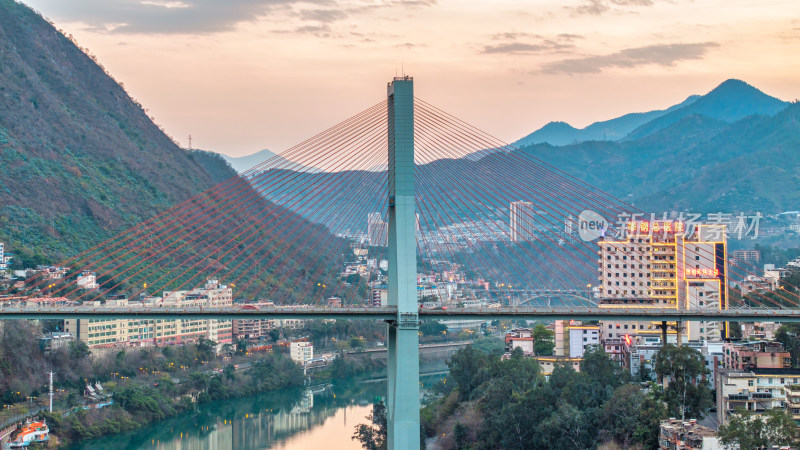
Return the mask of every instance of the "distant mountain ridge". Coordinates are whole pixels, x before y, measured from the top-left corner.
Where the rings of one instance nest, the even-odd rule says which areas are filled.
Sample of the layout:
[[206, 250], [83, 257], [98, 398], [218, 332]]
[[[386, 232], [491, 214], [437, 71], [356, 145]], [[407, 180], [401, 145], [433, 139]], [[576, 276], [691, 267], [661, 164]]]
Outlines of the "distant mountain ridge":
[[237, 173], [242, 173], [266, 161], [271, 160], [277, 156], [277, 154], [267, 149], [263, 149], [255, 153], [239, 157], [228, 156], [224, 154], [219, 153]]
[[640, 126], [625, 138], [631, 140], [641, 138], [665, 128], [685, 117], [692, 115], [699, 115], [731, 123], [752, 115], [760, 115], [773, 116], [785, 108], [789, 103], [766, 94], [754, 87], [740, 80], [729, 79], [718, 86], [692, 103], [673, 110]]
[[632, 131], [644, 124], [677, 109], [690, 104], [699, 98], [699, 95], [693, 95], [680, 103], [664, 110], [657, 110], [648, 112], [630, 113], [610, 120], [596, 122], [582, 129], [575, 128], [565, 122], [550, 122], [538, 130], [513, 143], [515, 147], [544, 143], [560, 146], [574, 144], [580, 142], [593, 140], [600, 141], [608, 140], [613, 141], [623, 139]]
[[570, 145], [588, 141], [606, 141], [635, 140], [645, 137], [670, 125], [687, 116], [700, 115], [730, 123], [751, 115], [774, 115], [786, 107], [788, 103], [766, 94], [741, 80], [730, 79], [725, 81], [705, 95], [692, 95], [682, 102], [664, 110], [659, 110], [642, 113], [630, 113], [614, 119], [594, 123], [582, 129], [577, 129], [564, 122], [550, 122], [538, 130], [513, 143], [516, 148], [543, 143], [559, 146]]

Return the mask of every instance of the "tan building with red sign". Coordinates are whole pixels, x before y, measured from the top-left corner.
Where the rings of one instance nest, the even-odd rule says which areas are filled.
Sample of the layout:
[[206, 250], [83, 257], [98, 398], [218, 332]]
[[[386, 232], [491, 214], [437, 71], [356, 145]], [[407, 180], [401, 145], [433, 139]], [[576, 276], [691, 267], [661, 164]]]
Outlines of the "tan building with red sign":
[[[677, 221], [634, 221], [627, 224], [625, 238], [614, 240], [607, 238], [599, 242], [599, 283], [597, 293], [600, 308], [612, 308], [727, 309], [727, 261], [725, 231], [724, 225], [699, 225], [687, 235], [685, 223]], [[643, 321], [613, 322], [601, 322], [601, 330], [604, 339], [618, 339], [626, 336], [661, 335], [660, 322]], [[682, 325], [681, 339], [695, 339], [720, 340], [725, 332], [724, 324], [717, 322], [693, 322]]]

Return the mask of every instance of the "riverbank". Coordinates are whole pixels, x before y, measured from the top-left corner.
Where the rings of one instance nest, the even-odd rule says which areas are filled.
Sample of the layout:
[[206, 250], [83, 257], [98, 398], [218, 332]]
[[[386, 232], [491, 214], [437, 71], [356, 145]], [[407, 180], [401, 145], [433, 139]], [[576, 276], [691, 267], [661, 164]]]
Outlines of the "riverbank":
[[[356, 450], [361, 448], [360, 443], [351, 439], [356, 425], [366, 423], [374, 402], [386, 395], [386, 381], [370, 375], [369, 382], [361, 380], [340, 380], [303, 388], [292, 388], [258, 394], [251, 397], [231, 399], [197, 405], [197, 410], [144, 426], [134, 431], [81, 442], [70, 448], [74, 450], [125, 450], [135, 448], [150, 448], [162, 450], [177, 450], [191, 448], [213, 448], [219, 450], [262, 450], [266, 448], [300, 450]], [[423, 390], [442, 381], [443, 375], [420, 377]], [[441, 364], [422, 367], [427, 372], [438, 372]]]
[[54, 437], [51, 448], [68, 448], [78, 442], [132, 431], [147, 425], [180, 415], [195, 414], [202, 405], [232, 399], [252, 397], [260, 393], [299, 389], [311, 378], [315, 384], [336, 379], [351, 380], [362, 378], [375, 373], [375, 367], [348, 361], [340, 361], [308, 378], [304, 376], [301, 367], [282, 354], [266, 354], [261, 358], [238, 369], [230, 364], [220, 370], [188, 373], [181, 378], [166, 375], [156, 379], [132, 378], [116, 383], [106, 383], [107, 389], [114, 400], [114, 405], [100, 409], [81, 409], [65, 416], [63, 412], [40, 413], [40, 417], [46, 420]]

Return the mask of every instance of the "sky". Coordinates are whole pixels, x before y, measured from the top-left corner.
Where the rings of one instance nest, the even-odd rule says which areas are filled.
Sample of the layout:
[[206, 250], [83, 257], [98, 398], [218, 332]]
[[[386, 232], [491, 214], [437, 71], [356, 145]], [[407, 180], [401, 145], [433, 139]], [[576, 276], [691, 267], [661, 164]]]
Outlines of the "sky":
[[399, 73], [414, 76], [416, 96], [509, 143], [552, 121], [564, 121], [579, 128], [628, 113], [667, 108], [693, 94], [704, 94], [728, 78], [739, 78], [784, 101], [800, 97], [800, 0], [537, 0], [533, 1], [485, 0], [22, 0], [67, 33], [75, 36], [173, 138], [183, 145], [201, 148], [239, 157], [266, 148], [278, 153], [385, 99], [387, 82]]

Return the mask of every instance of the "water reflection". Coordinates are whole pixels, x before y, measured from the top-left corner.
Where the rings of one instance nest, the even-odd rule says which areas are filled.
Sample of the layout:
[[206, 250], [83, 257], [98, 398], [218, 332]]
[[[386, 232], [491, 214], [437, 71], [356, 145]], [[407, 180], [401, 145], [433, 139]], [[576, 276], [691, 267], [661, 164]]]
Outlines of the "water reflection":
[[[356, 424], [365, 422], [373, 401], [386, 395], [386, 381], [376, 382], [342, 383], [262, 394], [248, 398], [231, 400], [201, 405], [198, 411], [151, 425], [137, 431], [85, 442], [75, 448], [83, 450], [130, 449], [188, 450], [255, 450], [274, 448], [341, 450], [361, 448], [358, 444], [350, 439]], [[424, 384], [437, 382], [442, 376], [420, 379]]]

